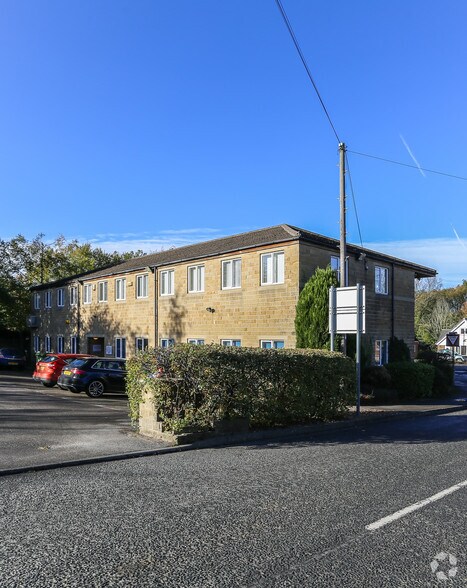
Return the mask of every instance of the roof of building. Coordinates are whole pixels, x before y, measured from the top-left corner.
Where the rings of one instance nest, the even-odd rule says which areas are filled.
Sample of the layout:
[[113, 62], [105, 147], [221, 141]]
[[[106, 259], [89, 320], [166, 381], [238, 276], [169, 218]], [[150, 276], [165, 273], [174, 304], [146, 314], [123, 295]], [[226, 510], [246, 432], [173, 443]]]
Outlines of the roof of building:
[[[36, 290], [60, 285], [68, 281], [80, 279], [87, 281], [103, 277], [163, 266], [226, 254], [267, 245], [271, 245], [294, 241], [298, 240], [331, 249], [339, 253], [339, 240], [331, 238], [286, 224], [275, 226], [189, 245], [130, 259], [122, 263], [55, 282], [33, 287], [32, 289]], [[347, 249], [349, 254], [359, 255], [364, 253], [371, 258], [404, 267], [413, 270], [417, 278], [436, 276], [436, 270], [347, 243]]]

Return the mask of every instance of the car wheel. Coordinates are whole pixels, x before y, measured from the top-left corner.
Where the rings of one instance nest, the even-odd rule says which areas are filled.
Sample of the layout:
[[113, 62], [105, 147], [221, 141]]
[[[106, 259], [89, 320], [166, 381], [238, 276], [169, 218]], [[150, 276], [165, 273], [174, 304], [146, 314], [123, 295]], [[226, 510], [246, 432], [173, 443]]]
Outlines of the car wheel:
[[43, 386], [50, 388], [54, 386], [55, 384], [55, 382], [49, 381], [42, 381]]
[[105, 390], [105, 386], [103, 382], [99, 380], [96, 380], [90, 383], [89, 383], [86, 390], [86, 394], [90, 397], [95, 398], [102, 396]]
[[60, 389], [63, 390], [67, 390], [67, 388], [59, 384], [57, 384]]

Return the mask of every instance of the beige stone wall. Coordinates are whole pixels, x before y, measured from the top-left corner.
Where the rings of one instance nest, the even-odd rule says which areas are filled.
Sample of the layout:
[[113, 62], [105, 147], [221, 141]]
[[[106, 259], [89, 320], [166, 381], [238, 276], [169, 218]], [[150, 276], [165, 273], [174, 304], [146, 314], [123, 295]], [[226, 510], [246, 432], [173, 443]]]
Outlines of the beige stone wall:
[[[171, 296], [161, 296], [159, 286], [158, 299], [158, 330], [159, 338], [170, 338], [178, 342], [187, 342], [188, 338], [202, 339], [207, 343], [220, 343], [222, 339], [240, 339], [242, 346], [258, 347], [263, 339], [284, 341], [284, 346], [292, 349], [295, 345], [294, 318], [299, 285], [299, 247], [297, 242], [278, 246], [265, 247], [193, 262], [178, 264], [163, 269], [174, 269], [175, 294]], [[285, 279], [283, 284], [262, 286], [260, 273], [261, 253], [283, 251]], [[222, 290], [221, 273], [222, 261], [240, 258], [242, 267], [241, 289]], [[188, 293], [188, 266], [205, 264], [205, 287], [203, 293]], [[160, 283], [160, 270], [158, 270], [158, 282]], [[215, 309], [210, 313], [207, 308]]]

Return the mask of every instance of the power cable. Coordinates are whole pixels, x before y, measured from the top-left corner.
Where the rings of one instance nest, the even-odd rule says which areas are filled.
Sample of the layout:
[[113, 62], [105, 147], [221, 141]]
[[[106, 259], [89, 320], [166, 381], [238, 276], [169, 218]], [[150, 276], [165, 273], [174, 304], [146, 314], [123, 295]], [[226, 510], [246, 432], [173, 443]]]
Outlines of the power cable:
[[359, 236], [361, 246], [363, 249], [363, 244], [360, 226], [357, 208], [356, 203], [351, 175], [349, 163], [347, 155], [347, 153], [345, 153], [346, 164], [346, 168], [348, 173], [350, 186], [351, 190], [352, 198], [357, 225]]
[[293, 30], [291, 24], [283, 7], [280, 0], [275, 0], [290, 34], [303, 65], [312, 84], [319, 100], [328, 120], [333, 131], [339, 143], [341, 143], [339, 137], [329, 114], [315, 82], [311, 74], [311, 72], [308, 66], [305, 58], [302, 52], [297, 39]]
[[351, 150], [347, 149], [347, 152], [358, 155], [366, 157], [375, 159], [389, 163], [407, 167], [416, 169], [431, 173], [432, 173], [449, 177], [462, 180], [467, 181], [467, 177], [460, 176], [447, 173], [435, 170], [433, 170], [414, 165], [404, 163], [372, 155]]

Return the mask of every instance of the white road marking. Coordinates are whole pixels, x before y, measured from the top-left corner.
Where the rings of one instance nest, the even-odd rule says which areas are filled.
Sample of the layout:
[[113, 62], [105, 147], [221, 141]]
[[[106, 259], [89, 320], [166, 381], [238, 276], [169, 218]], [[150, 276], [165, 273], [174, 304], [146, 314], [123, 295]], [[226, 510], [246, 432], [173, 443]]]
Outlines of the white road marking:
[[392, 522], [425, 506], [441, 499], [448, 495], [449, 495], [464, 487], [467, 487], [467, 479], [426, 499], [417, 502], [407, 507], [366, 526], [365, 528], [370, 531], [373, 531]]

